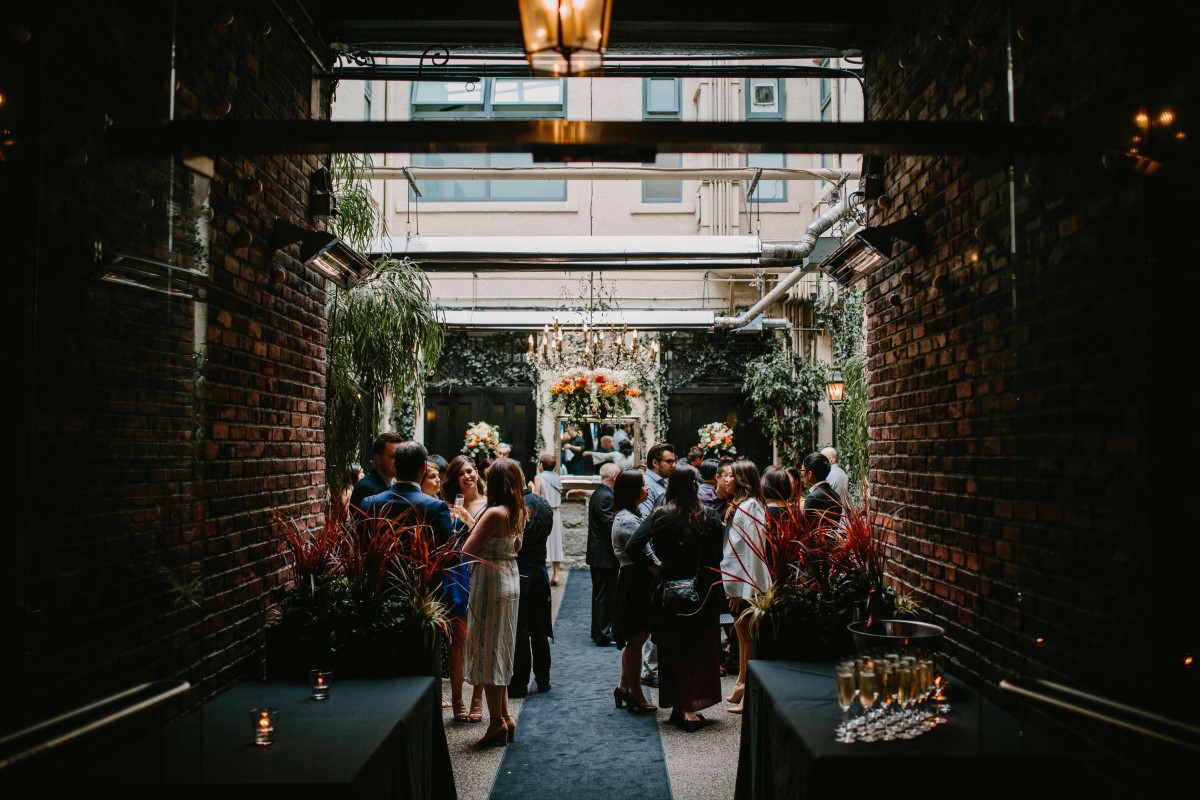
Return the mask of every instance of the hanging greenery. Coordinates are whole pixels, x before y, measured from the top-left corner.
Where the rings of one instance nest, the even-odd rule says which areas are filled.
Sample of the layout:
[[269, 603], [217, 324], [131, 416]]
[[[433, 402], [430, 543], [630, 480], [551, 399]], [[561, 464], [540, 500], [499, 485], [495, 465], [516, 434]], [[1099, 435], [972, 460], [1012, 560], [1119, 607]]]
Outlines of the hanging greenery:
[[483, 336], [470, 336], [462, 334], [447, 337], [435, 370], [427, 377], [426, 386], [448, 388], [459, 386], [484, 387], [512, 387], [536, 385], [537, 373], [524, 357], [522, 335], [515, 333], [506, 332]]
[[818, 420], [817, 403], [825, 388], [825, 371], [822, 365], [796, 358], [784, 337], [776, 337], [774, 349], [745, 364], [743, 390], [762, 431], [776, 446], [784, 464], [799, 464], [807, 454], [815, 449]]
[[[427, 276], [412, 261], [382, 258], [374, 274], [348, 291], [330, 283], [327, 308], [328, 320], [326, 410], [326, 477], [328, 486], [340, 486], [348, 465], [356, 461], [365, 461], [373, 437], [381, 430], [380, 418], [385, 397], [412, 397], [425, 371], [437, 363], [444, 337], [440, 308], [433, 300]], [[367, 176], [368, 156], [335, 155], [330, 164], [340, 214], [330, 219], [330, 230], [360, 251], [369, 249], [371, 238], [387, 234], [369, 189]]]
[[865, 294], [857, 290], [837, 290], [829, 293], [819, 293], [813, 300], [814, 315], [818, 326], [827, 331], [832, 340], [835, 364], [844, 364], [856, 354], [865, 351]]
[[770, 337], [756, 337], [721, 331], [699, 336], [670, 332], [660, 334], [661, 350], [663, 357], [653, 379], [643, 383], [655, 411], [654, 415], [656, 436], [666, 436], [670, 423], [668, 407], [671, 394], [678, 388], [700, 386], [735, 386], [741, 382], [746, 360], [767, 351], [772, 346]]
[[844, 397], [845, 401], [838, 418], [838, 462], [848, 474], [852, 491], [858, 499], [864, 497], [868, 478], [868, 411], [866, 373], [866, 354], [860, 351], [846, 361], [842, 368], [845, 384]]

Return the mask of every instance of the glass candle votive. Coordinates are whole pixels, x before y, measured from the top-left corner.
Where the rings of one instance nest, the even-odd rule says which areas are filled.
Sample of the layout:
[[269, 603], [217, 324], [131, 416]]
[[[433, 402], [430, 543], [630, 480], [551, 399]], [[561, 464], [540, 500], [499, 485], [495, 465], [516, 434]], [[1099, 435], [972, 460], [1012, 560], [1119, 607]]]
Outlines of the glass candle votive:
[[314, 669], [309, 671], [311, 694], [313, 700], [322, 700], [327, 699], [331, 690], [331, 685], [333, 677], [333, 672], [329, 670], [319, 669]]
[[276, 729], [279, 717], [279, 709], [271, 707], [255, 707], [250, 710], [253, 740], [254, 745], [269, 745], [274, 742]]

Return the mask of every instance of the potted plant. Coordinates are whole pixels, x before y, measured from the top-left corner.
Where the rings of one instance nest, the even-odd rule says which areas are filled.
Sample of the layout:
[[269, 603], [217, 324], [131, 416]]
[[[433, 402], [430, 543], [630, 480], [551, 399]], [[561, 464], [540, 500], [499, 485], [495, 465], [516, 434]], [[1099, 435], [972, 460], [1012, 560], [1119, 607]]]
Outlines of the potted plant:
[[430, 527], [403, 517], [395, 519], [375, 518], [354, 522], [344, 509], [330, 506], [321, 527], [311, 532], [294, 519], [277, 516], [275, 523], [292, 570], [292, 580], [279, 592], [277, 611], [267, 630], [268, 673], [273, 677], [299, 677], [315, 665], [328, 666], [345, 676], [419, 674], [440, 675], [440, 638], [448, 632], [449, 615], [440, 595], [441, 573], [457, 554], [448, 544], [436, 544]]
[[[866, 613], [868, 598], [877, 598], [880, 613], [894, 618], [912, 615], [916, 608], [909, 597], [886, 583], [886, 555], [880, 532], [872, 523], [868, 506], [847, 504], [840, 515], [830, 515], [804, 510], [800, 504], [789, 505], [781, 516], [763, 526], [760, 546], [750, 543], [755, 554], [766, 562], [771, 580], [770, 586], [756, 587], [743, 613], [749, 616], [756, 658], [828, 661], [853, 650], [853, 642], [846, 625]], [[739, 577], [725, 574], [725, 580], [744, 580]]]

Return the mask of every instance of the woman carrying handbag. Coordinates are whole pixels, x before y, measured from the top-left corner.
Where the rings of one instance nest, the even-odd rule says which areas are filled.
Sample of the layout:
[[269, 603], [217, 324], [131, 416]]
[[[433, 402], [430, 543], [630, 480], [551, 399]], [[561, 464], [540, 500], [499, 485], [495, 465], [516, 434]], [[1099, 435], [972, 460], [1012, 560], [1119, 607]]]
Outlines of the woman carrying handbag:
[[[721, 702], [719, 620], [725, 596], [717, 584], [724, 528], [717, 513], [701, 505], [698, 498], [699, 472], [685, 464], [675, 466], [668, 479], [664, 505], [648, 517], [628, 541], [624, 552], [636, 563], [655, 571], [659, 579], [650, 593], [654, 604], [650, 623], [659, 654], [659, 706], [673, 709], [668, 722], [692, 733], [706, 723], [699, 711]], [[679, 613], [663, 605], [663, 587], [673, 582], [690, 579], [701, 604], [697, 610]]]

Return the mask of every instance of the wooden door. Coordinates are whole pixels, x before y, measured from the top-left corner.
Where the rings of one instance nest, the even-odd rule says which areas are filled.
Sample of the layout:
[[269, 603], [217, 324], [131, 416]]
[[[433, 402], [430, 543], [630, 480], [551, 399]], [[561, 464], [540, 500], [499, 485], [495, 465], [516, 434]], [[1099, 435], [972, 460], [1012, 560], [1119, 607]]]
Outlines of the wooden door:
[[699, 429], [710, 422], [724, 422], [734, 431], [734, 445], [739, 455], [743, 455], [755, 463], [761, 470], [773, 462], [772, 447], [751, 414], [751, 409], [739, 391], [714, 389], [676, 389], [670, 396], [668, 406], [670, 421], [668, 440], [675, 446], [678, 458], [682, 461], [688, 449], [697, 444]]
[[451, 390], [429, 389], [426, 394], [425, 429], [425, 444], [430, 453], [437, 453], [449, 460], [461, 452], [465, 435], [470, 424], [484, 421], [499, 428], [501, 439], [512, 446], [512, 457], [519, 462], [529, 480], [536, 474], [536, 408], [529, 388], [457, 387]]

